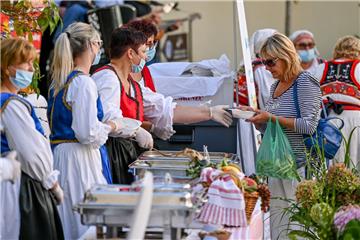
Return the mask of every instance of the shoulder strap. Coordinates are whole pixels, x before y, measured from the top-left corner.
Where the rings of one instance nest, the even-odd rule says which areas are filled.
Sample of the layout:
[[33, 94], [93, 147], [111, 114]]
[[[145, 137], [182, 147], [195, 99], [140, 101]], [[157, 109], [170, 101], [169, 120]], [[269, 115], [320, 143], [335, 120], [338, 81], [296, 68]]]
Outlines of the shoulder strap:
[[14, 96], [11, 96], [5, 101], [1, 107], [1, 112], [3, 112], [8, 104], [11, 100], [17, 100], [26, 106], [29, 111], [30, 115], [32, 110], [32, 105], [27, 100], [20, 97], [16, 95], [12, 95]]
[[297, 89], [297, 80], [296, 80], [293, 86], [293, 94], [294, 102], [297, 114], [298, 119], [299, 118], [301, 117], [301, 113], [300, 112], [298, 100]]

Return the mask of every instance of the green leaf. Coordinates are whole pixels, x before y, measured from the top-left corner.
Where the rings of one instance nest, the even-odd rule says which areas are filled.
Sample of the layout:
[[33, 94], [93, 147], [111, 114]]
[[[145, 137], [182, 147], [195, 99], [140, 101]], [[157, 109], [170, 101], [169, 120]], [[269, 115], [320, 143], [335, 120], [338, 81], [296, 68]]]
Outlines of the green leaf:
[[353, 220], [352, 220], [346, 225], [344, 230], [341, 236], [340, 235], [340, 239], [347, 240], [356, 240], [360, 239], [360, 221], [355, 219]]
[[291, 239], [297, 239], [297, 237], [306, 238], [306, 239], [315, 240], [319, 238], [308, 232], [299, 230], [293, 230], [288, 233], [288, 237]]

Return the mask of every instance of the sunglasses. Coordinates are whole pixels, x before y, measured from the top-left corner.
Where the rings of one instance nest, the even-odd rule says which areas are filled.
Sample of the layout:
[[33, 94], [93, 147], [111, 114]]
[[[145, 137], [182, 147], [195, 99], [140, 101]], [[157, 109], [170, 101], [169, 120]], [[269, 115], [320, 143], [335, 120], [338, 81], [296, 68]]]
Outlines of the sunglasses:
[[315, 44], [315, 43], [312, 42], [310, 43], [298, 43], [297, 46], [298, 47], [302, 49], [311, 48], [309, 49], [314, 48]]
[[264, 59], [262, 60], [262, 64], [269, 67], [273, 67], [277, 64], [276, 63], [279, 59], [280, 58], [277, 58], [273, 59]]

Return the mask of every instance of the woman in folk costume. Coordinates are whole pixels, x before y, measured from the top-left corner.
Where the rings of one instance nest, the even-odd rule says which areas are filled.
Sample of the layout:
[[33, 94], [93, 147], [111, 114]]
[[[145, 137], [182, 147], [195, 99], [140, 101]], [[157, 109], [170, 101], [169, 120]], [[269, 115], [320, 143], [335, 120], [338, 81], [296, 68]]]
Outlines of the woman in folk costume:
[[[332, 60], [319, 66], [316, 72], [316, 76], [320, 81], [323, 100], [329, 111], [329, 116], [333, 116], [341, 118], [344, 122], [344, 126], [341, 131], [347, 141], [351, 132], [355, 127], [360, 126], [360, 39], [352, 36], [345, 36], [337, 41], [335, 46]], [[355, 166], [360, 170], [360, 127], [355, 129], [350, 142], [349, 156]], [[343, 162], [345, 158], [345, 141], [344, 141], [334, 158], [337, 161]]]
[[21, 238], [22, 239], [63, 239], [64, 237], [61, 223], [56, 206], [63, 201], [63, 192], [57, 181], [59, 172], [53, 169], [53, 158], [49, 142], [45, 137], [43, 130], [31, 104], [23, 98], [17, 95], [18, 91], [29, 86], [32, 80], [33, 72], [33, 62], [36, 57], [36, 50], [30, 43], [22, 39], [7, 39], [1, 41], [1, 118], [4, 129], [1, 135], [1, 153], [2, 155], [13, 150], [17, 152], [18, 158], [21, 164], [21, 178], [20, 183], [15, 181], [15, 184], [1, 188], [7, 192], [1, 192], [1, 197], [6, 203], [1, 209], [2, 216], [7, 216], [6, 222], [9, 231], [5, 232], [1, 237], [5, 239]]
[[[147, 46], [146, 55], [146, 63], [152, 61], [156, 54], [156, 48], [159, 42], [155, 39], [158, 33], [157, 26], [153, 24], [151, 20], [143, 19], [141, 20], [135, 20], [130, 22], [123, 27], [134, 29], [132, 30], [143, 32], [146, 37], [146, 48]], [[138, 73], [131, 73], [132, 78], [138, 82], [145, 87], [147, 87], [154, 92], [156, 92], [156, 90], [149, 68], [144, 64], [142, 71]]]
[[307, 30], [300, 30], [293, 32], [289, 37], [289, 38], [293, 43], [301, 60], [301, 67], [306, 71], [310, 72], [311, 74], [315, 74], [316, 70], [316, 69], [319, 65], [320, 64], [326, 62], [325, 60], [319, 57], [319, 52], [316, 47], [315, 39], [313, 33]]
[[63, 222], [65, 238], [70, 239], [77, 239], [88, 229], [80, 223], [80, 215], [72, 210], [74, 205], [83, 199], [84, 194], [93, 184], [111, 183], [111, 177], [106, 149], [103, 145], [106, 141], [110, 132], [117, 131], [116, 120], [106, 122], [102, 122], [103, 114], [102, 107], [94, 81], [88, 74], [92, 64], [97, 64], [100, 54], [101, 40], [96, 30], [86, 23], [73, 23], [60, 35], [55, 44], [54, 54], [51, 71], [52, 81], [49, 94], [48, 115], [51, 133], [50, 139], [54, 155], [55, 168], [60, 170], [60, 184], [65, 192], [65, 199], [59, 210], [60, 215]]
[[[135, 119], [143, 122], [144, 118], [152, 123], [151, 130], [157, 137], [165, 140], [169, 138], [174, 134], [173, 123], [192, 123], [209, 120], [214, 120], [228, 127], [232, 121], [231, 115], [223, 109], [229, 106], [215, 106], [210, 108], [205, 106], [199, 107], [180, 106], [175, 103], [171, 97], [165, 97], [161, 94], [156, 93], [146, 87], [142, 86], [131, 77], [130, 73], [137, 73], [141, 72], [145, 63], [147, 48], [146, 44], [147, 38], [143, 33], [124, 27], [113, 30], [110, 49], [110, 64], [98, 69], [92, 76], [96, 82], [101, 99], [104, 105], [104, 109], [105, 117], [110, 119], [122, 116]], [[128, 164], [135, 160], [139, 154], [138, 147], [148, 148], [152, 147], [152, 136], [141, 127], [136, 134], [136, 142], [122, 138], [111, 138], [107, 142], [114, 180], [114, 175], [118, 175], [118, 180], [122, 183], [131, 182], [131, 175], [127, 175], [128, 168]]]

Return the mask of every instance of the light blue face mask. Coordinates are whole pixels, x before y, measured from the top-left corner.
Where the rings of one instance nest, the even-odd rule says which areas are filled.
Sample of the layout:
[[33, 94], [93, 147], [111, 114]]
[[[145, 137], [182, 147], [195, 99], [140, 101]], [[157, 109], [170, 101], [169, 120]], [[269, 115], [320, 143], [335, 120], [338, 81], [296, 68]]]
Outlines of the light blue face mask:
[[299, 50], [297, 51], [300, 58], [302, 62], [306, 62], [306, 63], [310, 62], [317, 57], [316, 56], [315, 48], [311, 48], [313, 49], [305, 50]]
[[28, 71], [19, 69], [16, 69], [16, 73], [15, 77], [11, 77], [10, 75], [10, 80], [14, 87], [19, 90], [27, 87], [31, 84], [33, 76], [33, 72]]
[[156, 46], [152, 46], [154, 47], [148, 49], [146, 53], [147, 57], [146, 62], [148, 62], [152, 61], [155, 56], [156, 52]]
[[138, 73], [142, 71], [145, 65], [146, 61], [142, 58], [141, 57], [140, 63], [138, 65], [134, 64], [132, 64], [132, 73]]
[[95, 57], [93, 61], [92, 65], [96, 65], [99, 64], [101, 57], [101, 51], [98, 51], [98, 52]]

